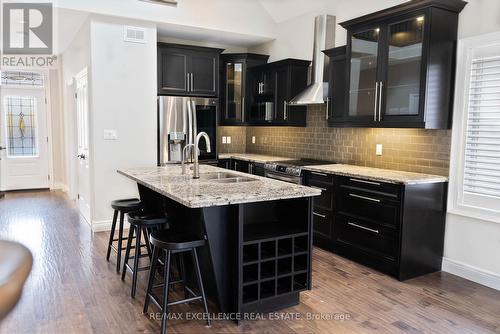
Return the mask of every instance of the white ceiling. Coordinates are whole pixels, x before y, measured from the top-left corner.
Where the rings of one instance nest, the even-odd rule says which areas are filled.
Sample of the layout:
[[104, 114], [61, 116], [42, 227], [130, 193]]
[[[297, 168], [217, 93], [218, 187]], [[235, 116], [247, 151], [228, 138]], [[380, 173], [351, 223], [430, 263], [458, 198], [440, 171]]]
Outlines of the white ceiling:
[[316, 10], [331, 4], [333, 0], [257, 0], [273, 19], [277, 23], [279, 23], [302, 15]]

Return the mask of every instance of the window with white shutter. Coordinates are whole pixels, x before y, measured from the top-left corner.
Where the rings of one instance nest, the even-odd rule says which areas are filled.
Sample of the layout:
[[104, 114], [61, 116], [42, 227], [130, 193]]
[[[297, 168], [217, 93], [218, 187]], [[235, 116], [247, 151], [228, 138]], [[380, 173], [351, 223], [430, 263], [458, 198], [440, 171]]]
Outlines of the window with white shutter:
[[455, 107], [452, 140], [452, 148], [450, 176], [449, 212], [500, 222], [500, 33], [496, 33], [467, 39], [460, 41], [458, 51], [457, 82], [455, 94]]

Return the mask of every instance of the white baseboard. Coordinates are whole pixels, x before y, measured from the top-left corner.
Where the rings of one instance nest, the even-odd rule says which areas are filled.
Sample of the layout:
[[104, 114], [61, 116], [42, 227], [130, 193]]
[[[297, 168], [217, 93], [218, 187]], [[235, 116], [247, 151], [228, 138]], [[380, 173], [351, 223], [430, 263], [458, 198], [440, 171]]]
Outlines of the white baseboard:
[[67, 193], [68, 191], [69, 190], [67, 185], [60, 182], [54, 182], [52, 189], [57, 190], [55, 189], [60, 190], [64, 192]]
[[443, 271], [456, 275], [469, 280], [486, 286], [500, 291], [500, 275], [466, 264], [462, 262], [443, 257], [442, 268]]
[[[112, 224], [112, 220], [104, 220], [102, 221], [92, 221], [92, 226], [91, 224], [92, 232], [99, 232], [110, 231], [111, 229]], [[128, 229], [129, 228], [129, 224], [125, 219], [124, 224], [124, 229]], [[116, 228], [118, 229], [119, 220], [118, 222], [117, 220], [117, 224]]]

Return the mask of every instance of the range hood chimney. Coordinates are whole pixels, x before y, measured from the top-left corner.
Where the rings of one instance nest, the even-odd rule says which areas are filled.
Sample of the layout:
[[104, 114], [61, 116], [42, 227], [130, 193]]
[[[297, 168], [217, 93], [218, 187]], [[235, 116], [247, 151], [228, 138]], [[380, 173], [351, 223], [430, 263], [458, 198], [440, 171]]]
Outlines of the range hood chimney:
[[323, 104], [326, 100], [328, 92], [328, 68], [329, 58], [321, 51], [334, 47], [335, 31], [335, 16], [323, 14], [315, 17], [314, 33], [313, 56], [311, 67], [311, 83], [307, 88], [292, 99], [288, 104], [297, 105]]

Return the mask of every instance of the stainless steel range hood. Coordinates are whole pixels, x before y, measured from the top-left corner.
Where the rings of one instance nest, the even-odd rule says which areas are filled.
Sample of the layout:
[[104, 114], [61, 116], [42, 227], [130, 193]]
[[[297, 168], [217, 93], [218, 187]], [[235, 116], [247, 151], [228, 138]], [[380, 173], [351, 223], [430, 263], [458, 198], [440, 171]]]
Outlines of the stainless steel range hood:
[[334, 47], [335, 31], [335, 16], [327, 15], [326, 14], [315, 17], [314, 35], [313, 54], [313, 58], [311, 66], [311, 83], [307, 88], [292, 99], [288, 104], [295, 105], [321, 104], [325, 102], [328, 94], [328, 65], [329, 61], [327, 56], [321, 51]]

